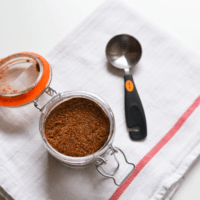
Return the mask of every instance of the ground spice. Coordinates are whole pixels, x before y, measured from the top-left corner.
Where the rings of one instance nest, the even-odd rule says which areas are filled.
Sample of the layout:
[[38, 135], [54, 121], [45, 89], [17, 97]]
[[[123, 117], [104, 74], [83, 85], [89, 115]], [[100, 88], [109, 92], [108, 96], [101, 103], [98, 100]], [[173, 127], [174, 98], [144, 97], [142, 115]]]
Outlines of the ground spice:
[[93, 101], [82, 98], [73, 98], [61, 104], [51, 111], [49, 115], [46, 120], [45, 129], [45, 135], [48, 142], [54, 149], [63, 154], [68, 156], [77, 157], [81, 157], [89, 155], [94, 153], [100, 149], [106, 142], [108, 138], [110, 128], [110, 124], [109, 119], [100, 106], [93, 102]]
[[[0, 81], [0, 93], [7, 94], [14, 94], [18, 92], [18, 90], [13, 90], [10, 86], [6, 79], [2, 80], [4, 81]], [[3, 76], [0, 76], [0, 80], [2, 77]]]
[[40, 68], [39, 63], [36, 63], [36, 69], [39, 73], [40, 72]]

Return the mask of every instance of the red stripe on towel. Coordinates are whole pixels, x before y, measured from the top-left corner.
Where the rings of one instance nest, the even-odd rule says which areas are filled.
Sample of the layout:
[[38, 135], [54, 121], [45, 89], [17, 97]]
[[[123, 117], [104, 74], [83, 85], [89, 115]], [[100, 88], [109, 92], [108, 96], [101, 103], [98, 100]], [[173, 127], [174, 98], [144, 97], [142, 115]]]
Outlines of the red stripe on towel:
[[148, 163], [159, 151], [177, 132], [179, 130], [189, 117], [195, 110], [200, 104], [200, 95], [194, 102], [179, 119], [175, 124], [163, 138], [147, 153], [137, 165], [135, 170], [122, 185], [117, 188], [117, 189], [110, 198], [109, 200], [117, 200], [127, 188], [131, 183], [134, 179], [140, 172]]

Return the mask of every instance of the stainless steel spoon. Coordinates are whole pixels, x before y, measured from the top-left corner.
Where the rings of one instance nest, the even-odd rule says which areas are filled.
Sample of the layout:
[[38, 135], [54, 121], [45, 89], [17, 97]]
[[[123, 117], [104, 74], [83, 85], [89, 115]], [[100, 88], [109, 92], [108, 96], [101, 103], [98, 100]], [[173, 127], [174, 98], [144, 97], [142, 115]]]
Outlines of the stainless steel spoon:
[[125, 73], [124, 79], [125, 83], [125, 108], [126, 124], [129, 129], [129, 133], [132, 140], [140, 140], [145, 138], [147, 134], [146, 120], [145, 115], [142, 104], [135, 86], [132, 75], [130, 73], [130, 68], [137, 64], [141, 57], [142, 53], [142, 49], [140, 44], [137, 39], [129, 35], [123, 34], [122, 35], [118, 35], [112, 38], [108, 43], [106, 47], [106, 56], [108, 61], [114, 66], [120, 69], [124, 69]]

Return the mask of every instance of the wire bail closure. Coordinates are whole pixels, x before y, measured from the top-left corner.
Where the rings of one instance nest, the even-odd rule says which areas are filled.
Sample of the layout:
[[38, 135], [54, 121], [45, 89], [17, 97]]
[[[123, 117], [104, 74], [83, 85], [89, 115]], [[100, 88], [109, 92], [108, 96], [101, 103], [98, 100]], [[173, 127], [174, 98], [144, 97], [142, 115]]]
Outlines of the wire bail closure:
[[[102, 157], [98, 157], [98, 160], [96, 164], [96, 168], [100, 174], [104, 176], [104, 177], [111, 178], [113, 179], [114, 183], [118, 186], [122, 185], [130, 175], [135, 169], [135, 165], [132, 163], [128, 162], [127, 158], [123, 151], [120, 149], [116, 147], [113, 147], [111, 144], [110, 147], [106, 153], [106, 155], [108, 151], [111, 150], [111, 155], [114, 155], [115, 161], [117, 162], [117, 166], [113, 172], [111, 173], [109, 173], [105, 172], [105, 171], [102, 167], [102, 165], [106, 163], [107, 161], [106, 159]], [[116, 181], [114, 177], [114, 176], [117, 172], [119, 168], [120, 164], [116, 156], [116, 153], [118, 153], [121, 152], [127, 164], [132, 165], [133, 167], [133, 168], [119, 184]]]
[[[53, 89], [50, 87], [48, 87], [45, 92], [46, 93], [50, 96], [53, 96], [57, 94], [57, 92]], [[44, 109], [42, 108], [44, 107], [40, 108], [37, 102], [37, 100], [34, 100], [36, 101], [32, 101], [34, 102], [34, 105], [40, 112]]]

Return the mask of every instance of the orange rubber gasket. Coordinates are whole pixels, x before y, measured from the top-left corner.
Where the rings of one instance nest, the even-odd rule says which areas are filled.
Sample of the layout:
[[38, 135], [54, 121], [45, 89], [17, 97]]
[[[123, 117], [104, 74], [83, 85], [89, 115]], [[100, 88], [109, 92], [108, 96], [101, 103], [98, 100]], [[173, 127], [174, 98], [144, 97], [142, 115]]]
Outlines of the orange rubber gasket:
[[12, 97], [6, 97], [0, 96], [0, 106], [8, 107], [12, 107], [19, 106], [27, 104], [31, 102], [39, 96], [40, 96], [50, 82], [51, 76], [51, 68], [48, 62], [41, 56], [35, 53], [29, 52], [22, 52], [25, 53], [32, 54], [40, 59], [43, 65], [43, 74], [40, 80], [36, 86], [33, 89], [26, 93], [18, 96]]

